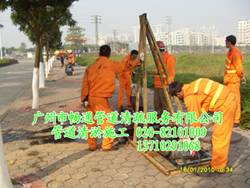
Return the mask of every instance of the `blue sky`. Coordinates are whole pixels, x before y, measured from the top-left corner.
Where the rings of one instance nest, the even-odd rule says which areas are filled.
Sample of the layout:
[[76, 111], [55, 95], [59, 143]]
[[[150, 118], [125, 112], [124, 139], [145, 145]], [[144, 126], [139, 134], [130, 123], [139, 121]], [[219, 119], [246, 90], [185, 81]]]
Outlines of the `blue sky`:
[[[132, 34], [132, 27], [139, 26], [139, 15], [146, 13], [151, 26], [162, 24], [166, 25], [167, 21], [167, 16], [172, 16], [172, 21], [171, 30], [174, 31], [184, 28], [189, 28], [198, 31], [199, 28], [203, 26], [209, 27], [214, 25], [220, 29], [220, 36], [230, 35], [232, 34], [237, 36], [238, 30], [237, 32], [238, 21], [241, 20], [250, 19], [250, 0], [170, 0], [133, 0], [104, 0], [81, 0], [74, 3], [70, 9], [73, 15], [73, 18], [78, 22], [78, 26], [85, 28], [85, 36], [91, 40], [87, 43], [93, 43], [95, 35], [95, 26], [92, 22], [91, 15], [101, 15], [101, 24], [99, 24], [99, 34], [103, 35], [103, 36], [111, 34], [112, 30], [117, 30], [118, 34], [124, 34], [122, 33]], [[4, 25], [4, 27], [1, 31], [2, 41], [2, 46], [12, 47], [11, 46], [19, 47], [21, 42], [25, 42], [30, 48], [32, 45], [24, 34], [19, 32], [17, 27], [13, 25], [10, 16], [10, 9], [0, 13], [0, 24]], [[63, 38], [65, 38], [67, 34], [67, 27], [62, 27], [63, 34]]]

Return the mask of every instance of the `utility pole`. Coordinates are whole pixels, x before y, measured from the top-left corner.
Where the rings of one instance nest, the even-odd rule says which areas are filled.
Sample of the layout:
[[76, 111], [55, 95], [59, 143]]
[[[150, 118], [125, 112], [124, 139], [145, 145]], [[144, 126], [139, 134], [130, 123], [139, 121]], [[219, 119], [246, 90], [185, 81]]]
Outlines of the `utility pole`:
[[115, 52], [116, 50], [116, 40], [117, 30], [114, 29], [113, 32], [114, 37], [113, 48]]
[[172, 21], [171, 23], [172, 19], [172, 16], [167, 16], [168, 20], [167, 18], [168, 28], [168, 40], [169, 50], [168, 50], [171, 55], [171, 25]]
[[95, 21], [90, 23], [95, 23], [95, 27], [96, 37], [95, 36], [96, 40], [96, 49], [98, 45], [99, 40], [98, 42], [98, 24], [101, 24], [100, 20], [101, 22], [101, 16], [97, 15], [93, 15], [90, 17], [93, 17], [91, 20]]

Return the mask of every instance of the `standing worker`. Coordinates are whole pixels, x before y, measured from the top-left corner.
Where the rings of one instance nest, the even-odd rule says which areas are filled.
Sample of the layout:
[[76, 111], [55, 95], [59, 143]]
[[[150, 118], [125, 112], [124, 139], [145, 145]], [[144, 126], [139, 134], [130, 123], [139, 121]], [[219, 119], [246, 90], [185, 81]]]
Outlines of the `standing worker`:
[[[165, 96], [164, 93], [163, 87], [161, 82], [160, 77], [158, 74], [158, 70], [156, 66], [155, 68], [155, 73], [157, 74], [155, 77], [154, 99], [154, 108], [157, 113], [157, 119], [160, 119], [163, 112], [165, 110], [169, 112], [170, 112], [170, 108]], [[175, 58], [174, 56], [169, 54], [168, 51], [165, 50], [165, 46], [163, 42], [159, 41], [157, 41], [157, 44], [159, 48], [161, 56], [162, 56], [169, 74], [173, 83], [175, 76]], [[160, 61], [158, 58], [158, 60], [160, 67], [166, 86], [168, 85], [167, 77], [166, 76]]]
[[243, 63], [242, 54], [239, 49], [235, 46], [236, 42], [236, 37], [232, 35], [226, 37], [225, 44], [226, 42], [226, 48], [230, 48], [227, 54], [226, 65], [226, 69], [224, 79], [225, 86], [226, 86], [232, 90], [232, 91], [236, 96], [238, 104], [234, 123], [234, 127], [238, 127], [241, 119], [241, 99], [240, 90], [241, 80], [242, 80], [244, 76], [243, 77], [244, 70], [242, 64]]
[[[133, 106], [132, 105], [130, 101], [130, 97], [132, 94], [132, 90], [130, 86], [132, 83], [131, 75], [135, 76], [135, 73], [133, 69], [131, 70], [126, 72], [122, 72], [118, 74], [120, 86], [119, 98], [119, 102], [118, 105], [120, 109], [121, 112], [125, 111], [124, 110], [124, 95], [126, 89], [127, 98], [128, 106], [129, 107]], [[128, 55], [121, 61], [124, 62], [134, 60], [136, 60], [138, 55], [138, 51], [136, 50], [132, 50], [130, 55]]]
[[61, 53], [60, 55], [61, 63], [62, 64], [61, 69], [64, 65], [64, 54]]
[[[213, 152], [211, 164], [211, 170], [199, 174], [200, 176], [209, 177], [213, 177], [217, 176], [224, 171], [228, 160], [228, 156], [230, 143], [234, 122], [237, 106], [237, 100], [235, 95], [229, 88], [209, 79], [205, 78], [200, 78], [189, 84], [184, 84], [180, 82], [174, 82], [169, 85], [169, 91], [170, 95], [183, 99], [187, 108], [188, 112], [195, 112], [198, 120], [202, 113], [210, 111], [213, 112], [222, 112], [221, 122], [216, 121], [214, 125], [215, 126], [215, 130], [212, 136]], [[195, 128], [201, 126], [201, 122], [196, 122], [191, 125]]]
[[[111, 50], [108, 45], [104, 45], [100, 47], [99, 58], [91, 65], [86, 69], [83, 81], [81, 92], [81, 101], [83, 102], [83, 106], [86, 107], [86, 111], [92, 112], [93, 117], [99, 112], [104, 111], [106, 116], [109, 113], [111, 113], [111, 108], [108, 99], [112, 97], [112, 96], [115, 91], [116, 85], [115, 81], [116, 73], [127, 71], [132, 69], [136, 67], [141, 64], [144, 59], [144, 53], [141, 54], [141, 60], [135, 60], [123, 62], [118, 62], [109, 59]], [[113, 146], [114, 138], [105, 138], [104, 136], [102, 143], [102, 150], [114, 150], [119, 148], [117, 146], [111, 147]], [[89, 131], [87, 141], [89, 145], [90, 150], [94, 151], [97, 147], [97, 138], [90, 138], [90, 133]], [[103, 131], [107, 128], [106, 127], [110, 128], [115, 127], [114, 124], [107, 122], [107, 118], [104, 118], [104, 123], [100, 125]], [[95, 127], [97, 122], [91, 124], [87, 124], [88, 129], [91, 130], [92, 127]]]
[[74, 67], [74, 61], [75, 63], [74, 57], [74, 53], [72, 52], [70, 56], [70, 62]]

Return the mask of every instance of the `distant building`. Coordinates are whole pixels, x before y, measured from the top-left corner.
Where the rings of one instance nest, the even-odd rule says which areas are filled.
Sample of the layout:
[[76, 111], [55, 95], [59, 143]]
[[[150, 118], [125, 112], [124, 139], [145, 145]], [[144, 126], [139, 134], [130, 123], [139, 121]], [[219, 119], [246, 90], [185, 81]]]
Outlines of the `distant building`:
[[225, 42], [226, 36], [222, 37], [216, 37], [215, 40], [215, 46], [225, 46]]
[[[162, 41], [168, 48], [170, 41], [171, 41], [171, 45], [200, 46], [217, 46], [221, 45], [224, 46], [225, 44], [225, 37], [219, 37], [219, 30], [216, 26], [212, 26], [208, 28], [204, 26], [200, 28], [199, 28], [198, 32], [194, 32], [194, 30], [187, 28], [181, 29], [174, 32], [171, 32], [171, 35], [166, 31], [166, 27], [162, 24], [158, 24], [160, 25], [154, 25], [153, 28], [153, 33], [156, 40], [157, 41]], [[116, 35], [114, 38], [114, 33], [109, 34], [111, 35], [103, 36], [99, 35], [99, 44], [100, 46], [108, 43], [114, 44], [114, 42], [128, 43], [133, 46], [133, 45], [137, 45], [139, 43], [140, 35], [140, 26], [137, 26], [132, 28], [132, 35], [126, 34], [127, 33]], [[170, 39], [169, 41], [169, 36], [171, 36], [171, 38]], [[115, 42], [114, 40], [115, 37]]]
[[241, 21], [243, 20], [238, 21], [238, 35], [237, 42], [238, 44], [243, 46], [250, 45], [250, 19], [246, 20]]
[[138, 27], [133, 27], [133, 42], [139, 42], [139, 41], [140, 33], [139, 35], [140, 31], [139, 33], [140, 29], [140, 26], [136, 26]]
[[219, 28], [215, 27], [216, 26], [211, 26], [209, 29], [209, 34], [215, 37], [218, 37], [219, 35]]
[[191, 45], [194, 46], [203, 46], [203, 42], [204, 44], [203, 39], [203, 34], [198, 32], [193, 32], [191, 36]]
[[33, 58], [35, 56], [35, 52], [27, 52], [27, 58]]
[[172, 45], [190, 45], [191, 43], [191, 33], [194, 31], [188, 28], [184, 28], [186, 29], [182, 29], [171, 33], [171, 41]]
[[203, 27], [199, 28], [198, 32], [202, 34], [209, 34], [209, 32], [208, 27], [207, 29], [204, 25]]

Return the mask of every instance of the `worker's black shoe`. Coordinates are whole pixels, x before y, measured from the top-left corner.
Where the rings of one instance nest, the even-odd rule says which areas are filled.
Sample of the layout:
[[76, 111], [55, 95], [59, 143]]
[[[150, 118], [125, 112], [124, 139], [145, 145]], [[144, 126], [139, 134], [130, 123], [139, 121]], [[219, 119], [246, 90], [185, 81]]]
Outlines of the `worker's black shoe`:
[[194, 173], [197, 175], [203, 177], [217, 177], [221, 174], [215, 171], [213, 172], [204, 172]]
[[124, 107], [122, 105], [119, 110], [121, 111], [119, 112], [124, 112]]
[[119, 149], [118, 145], [113, 146], [112, 148], [108, 149], [102, 149], [102, 151], [114, 151]]
[[239, 123], [234, 123], [234, 128], [235, 128], [239, 127]]

